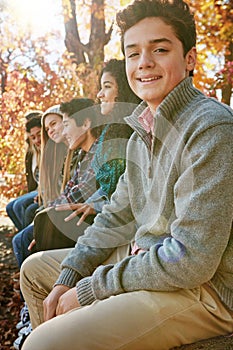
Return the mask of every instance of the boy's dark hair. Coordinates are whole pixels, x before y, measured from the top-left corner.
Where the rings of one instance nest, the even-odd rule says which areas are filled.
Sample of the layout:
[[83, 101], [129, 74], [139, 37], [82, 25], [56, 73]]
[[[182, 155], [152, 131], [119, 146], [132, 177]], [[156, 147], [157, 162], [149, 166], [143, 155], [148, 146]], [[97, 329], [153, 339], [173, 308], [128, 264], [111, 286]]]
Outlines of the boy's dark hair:
[[25, 114], [25, 117], [27, 121], [28, 121], [33, 118], [38, 116], [42, 116], [43, 113], [41, 111], [33, 110], [34, 111], [30, 111]]
[[[61, 103], [60, 108], [61, 112], [67, 114], [68, 117], [74, 119], [76, 123], [77, 127], [83, 125], [84, 122], [88, 117], [91, 121], [93, 112], [91, 107], [93, 107], [94, 103], [95, 102], [91, 99], [87, 98], [75, 98], [67, 102], [65, 102]], [[78, 112], [83, 111], [80, 113]]]
[[138, 96], [136, 96], [129, 86], [126, 74], [125, 67], [125, 60], [111, 59], [106, 63], [102, 70], [100, 74], [100, 80], [103, 74], [103, 73], [107, 72], [111, 74], [115, 79], [117, 84], [118, 90], [118, 96], [116, 101], [119, 102], [125, 102], [138, 104], [141, 101]]
[[[152, 17], [158, 17], [162, 19], [166, 24], [171, 26], [176, 36], [182, 43], [185, 56], [190, 49], [196, 45], [196, 33], [195, 22], [193, 14], [191, 14], [189, 7], [183, 0], [135, 0], [135, 1], [122, 10], [117, 13], [116, 17], [116, 21], [119, 28], [120, 28], [122, 53], [124, 53], [124, 35], [126, 31], [137, 23], [145, 18]], [[193, 75], [193, 72], [190, 72], [190, 75]]]
[[34, 116], [27, 120], [26, 125], [26, 132], [29, 133], [32, 128], [37, 127], [41, 128], [42, 127], [41, 122], [42, 112], [41, 114]]
[[67, 114], [68, 117], [74, 119], [76, 123], [77, 126], [81, 126], [83, 125], [85, 120], [87, 119], [91, 120], [91, 131], [92, 135], [96, 137], [100, 135], [96, 127], [98, 123], [98, 112], [94, 105], [94, 101], [92, 99], [86, 98], [74, 98], [68, 102], [64, 102], [60, 104], [60, 111], [63, 113]]

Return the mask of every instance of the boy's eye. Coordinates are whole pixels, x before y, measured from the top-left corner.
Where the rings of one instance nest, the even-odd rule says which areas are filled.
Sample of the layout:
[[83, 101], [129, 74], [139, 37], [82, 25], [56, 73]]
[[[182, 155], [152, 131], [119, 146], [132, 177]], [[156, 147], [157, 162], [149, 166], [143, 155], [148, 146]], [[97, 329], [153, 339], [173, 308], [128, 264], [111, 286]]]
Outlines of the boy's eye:
[[127, 58], [132, 58], [138, 55], [138, 53], [134, 52], [135, 53], [131, 53], [127, 55], [129, 57]]
[[167, 49], [161, 48], [157, 48], [153, 51], [155, 52], [162, 53], [169, 51]]

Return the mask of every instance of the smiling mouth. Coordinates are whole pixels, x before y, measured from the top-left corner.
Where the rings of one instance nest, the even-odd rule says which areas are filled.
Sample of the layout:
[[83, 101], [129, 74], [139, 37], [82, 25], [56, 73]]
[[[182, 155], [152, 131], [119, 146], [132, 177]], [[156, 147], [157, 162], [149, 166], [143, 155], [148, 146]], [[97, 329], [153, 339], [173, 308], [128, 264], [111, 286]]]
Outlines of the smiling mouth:
[[143, 78], [139, 78], [138, 80], [142, 82], [151, 82], [156, 81], [162, 78], [162, 76], [155, 76], [157, 77]]

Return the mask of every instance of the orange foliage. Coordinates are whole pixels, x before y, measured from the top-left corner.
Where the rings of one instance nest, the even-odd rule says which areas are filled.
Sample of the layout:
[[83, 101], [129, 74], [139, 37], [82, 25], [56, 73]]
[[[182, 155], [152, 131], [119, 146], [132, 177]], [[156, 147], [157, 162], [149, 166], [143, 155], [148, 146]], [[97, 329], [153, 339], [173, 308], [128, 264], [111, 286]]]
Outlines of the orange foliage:
[[[8, 21], [5, 15], [4, 21], [0, 21], [0, 43], [1, 47], [0, 58], [0, 79], [2, 94], [0, 90], [0, 130], [1, 134], [0, 153], [0, 174], [14, 174], [5, 178], [5, 184], [0, 183], [0, 193], [8, 198], [18, 196], [25, 191], [24, 159], [25, 153], [25, 137], [24, 126], [25, 122], [24, 115], [28, 110], [37, 109], [43, 111], [52, 105], [69, 100], [74, 97], [85, 96], [95, 98], [98, 84], [98, 73], [101, 66], [91, 67], [87, 64], [76, 65], [72, 63], [71, 54], [66, 52], [62, 55], [54, 51], [49, 44], [50, 38], [56, 36], [56, 32], [47, 36], [33, 41], [29, 34], [20, 34], [15, 23], [8, 23], [8, 27], [3, 25]], [[186, 0], [194, 9], [197, 22], [198, 42], [198, 61], [195, 72], [195, 85], [205, 93], [215, 95], [217, 87], [221, 89], [227, 85], [232, 87], [233, 65], [232, 50], [233, 24], [233, 10], [231, 1], [206, 0]], [[212, 61], [212, 57], [219, 59], [219, 70]], [[54, 56], [52, 65], [48, 58]], [[63, 0], [63, 5], [69, 3], [69, 1]], [[64, 14], [68, 17], [70, 9]], [[121, 4], [129, 1], [121, 0]], [[212, 75], [208, 74], [212, 70]]]
[[[232, 78], [233, 50], [233, 2], [226, 0], [192, 0], [194, 1], [187, 0], [194, 10], [197, 25], [198, 51], [198, 62], [195, 75], [195, 85], [208, 95], [216, 96], [216, 89], [222, 90], [222, 98], [224, 102], [230, 104], [230, 97], [232, 93]], [[228, 94], [224, 96], [224, 91], [228, 90]]]
[[[25, 151], [25, 113], [34, 109], [44, 111], [50, 106], [63, 102], [68, 101], [74, 97], [85, 96], [95, 97], [96, 93], [96, 84], [97, 80], [94, 77], [94, 73], [88, 69], [74, 67], [71, 63], [69, 56], [64, 54], [59, 60], [56, 72], [44, 59], [40, 58], [39, 63], [43, 73], [43, 79], [38, 78], [29, 71], [18, 67], [11, 71], [7, 71], [7, 83], [5, 87], [5, 91], [2, 95], [1, 104], [1, 121], [0, 126], [1, 138], [0, 151], [1, 157], [0, 168], [0, 172], [5, 180], [5, 184], [0, 184], [1, 195], [7, 198], [15, 197], [24, 193], [26, 188], [24, 163]], [[14, 174], [14, 176], [9, 176], [9, 174]]]

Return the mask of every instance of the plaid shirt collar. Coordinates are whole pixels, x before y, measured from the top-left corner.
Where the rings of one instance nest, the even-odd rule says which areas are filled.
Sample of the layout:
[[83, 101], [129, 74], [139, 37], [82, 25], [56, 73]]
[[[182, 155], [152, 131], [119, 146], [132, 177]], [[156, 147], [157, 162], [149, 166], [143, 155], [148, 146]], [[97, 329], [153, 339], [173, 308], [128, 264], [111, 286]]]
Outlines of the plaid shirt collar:
[[148, 134], [151, 133], [153, 136], [154, 126], [154, 118], [151, 112], [149, 107], [147, 107], [141, 114], [138, 118], [138, 120], [141, 125]]

